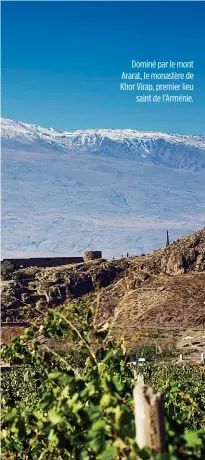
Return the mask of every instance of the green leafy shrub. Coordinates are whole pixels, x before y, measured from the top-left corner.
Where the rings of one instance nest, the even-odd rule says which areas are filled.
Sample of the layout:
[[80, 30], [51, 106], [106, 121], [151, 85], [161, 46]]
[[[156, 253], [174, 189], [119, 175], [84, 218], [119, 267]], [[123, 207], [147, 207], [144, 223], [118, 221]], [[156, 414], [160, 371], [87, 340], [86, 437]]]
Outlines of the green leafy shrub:
[[191, 366], [187, 365], [183, 367], [180, 365], [173, 365], [173, 363], [167, 364], [165, 365], [161, 364], [153, 367], [149, 381], [149, 384], [158, 390], [164, 393], [165, 397], [165, 406], [167, 415], [171, 421], [177, 421], [182, 424], [185, 429], [194, 428], [198, 429], [202, 427], [205, 429], [205, 374], [200, 366]]
[[12, 278], [18, 281], [19, 280], [21, 280], [25, 278], [25, 276], [28, 280], [28, 278], [32, 278], [32, 274], [31, 274], [26, 273], [25, 275], [25, 269], [21, 268], [22, 269], [15, 270], [13, 273]]
[[[121, 460], [150, 459], [154, 457], [149, 449], [140, 450], [135, 441], [135, 429], [133, 399], [134, 380], [130, 367], [127, 363], [127, 357], [124, 345], [109, 341], [107, 326], [99, 329], [93, 327], [93, 308], [82, 303], [67, 306], [63, 311], [50, 310], [40, 327], [36, 325], [24, 330], [24, 335], [14, 338], [10, 346], [4, 347], [2, 359], [11, 363], [18, 362], [24, 366], [24, 370], [19, 368], [11, 373], [3, 376], [2, 417], [2, 458], [21, 460], [62, 460], [66, 459], [85, 460]], [[184, 431], [183, 423], [175, 417], [171, 426], [168, 409], [172, 399], [170, 390], [168, 392], [166, 409], [167, 421], [167, 453], [157, 457], [165, 460], [198, 459], [203, 458], [203, 434], [199, 431]], [[52, 337], [62, 338], [74, 344], [78, 354], [76, 364], [73, 353], [60, 353], [46, 347], [45, 340]], [[150, 378], [156, 386], [163, 386], [154, 379], [154, 372]], [[180, 396], [173, 402], [180, 405]], [[83, 355], [85, 359], [83, 367], [81, 359]], [[183, 394], [181, 403], [183, 406]]]
[[10, 261], [4, 260], [1, 264], [1, 276], [2, 280], [10, 280], [12, 278], [12, 274], [14, 270], [14, 266]]
[[155, 359], [156, 359], [156, 347], [154, 344], [150, 344], [152, 345], [140, 346], [138, 347], [131, 351], [130, 351], [129, 355], [129, 359], [133, 361], [137, 361], [138, 359], [143, 357], [144, 359], [145, 357], [146, 361], [151, 361]]

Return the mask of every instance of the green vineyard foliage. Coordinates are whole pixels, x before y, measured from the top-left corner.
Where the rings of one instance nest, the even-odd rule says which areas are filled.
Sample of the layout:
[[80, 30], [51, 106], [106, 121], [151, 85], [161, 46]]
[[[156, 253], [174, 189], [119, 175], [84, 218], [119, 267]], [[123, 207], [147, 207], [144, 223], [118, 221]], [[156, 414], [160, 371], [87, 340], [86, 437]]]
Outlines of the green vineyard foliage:
[[[167, 363], [163, 365], [155, 364], [143, 369], [146, 382], [165, 394], [165, 407], [167, 450], [164, 454], [156, 455], [146, 448], [140, 450], [135, 441], [135, 427], [133, 401], [133, 388], [135, 384], [129, 358], [123, 343], [117, 343], [112, 340], [107, 323], [98, 328], [94, 326], [94, 312], [91, 306], [81, 302], [59, 310], [49, 310], [41, 326], [33, 325], [25, 330], [23, 335], [14, 339], [10, 345], [3, 347], [2, 356], [4, 360], [14, 366], [13, 372], [2, 374], [2, 406], [1, 433], [2, 459], [29, 460], [62, 460], [66, 459], [85, 460], [134, 460], [138, 459], [191, 460], [205, 458], [205, 440], [204, 429], [205, 425], [204, 408], [205, 397], [204, 392], [204, 375], [200, 368], [184, 368]], [[49, 347], [49, 340], [55, 338], [57, 345], [53, 348]], [[67, 351], [61, 351], [61, 343], [68, 344]]]

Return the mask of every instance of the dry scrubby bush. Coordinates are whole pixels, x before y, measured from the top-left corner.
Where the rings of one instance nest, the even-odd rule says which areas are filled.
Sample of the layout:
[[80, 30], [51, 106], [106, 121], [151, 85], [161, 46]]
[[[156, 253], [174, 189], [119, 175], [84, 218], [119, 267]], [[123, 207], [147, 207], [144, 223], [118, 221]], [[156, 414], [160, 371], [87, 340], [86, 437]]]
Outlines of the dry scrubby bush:
[[2, 280], [9, 280], [13, 277], [12, 276], [14, 270], [14, 266], [11, 262], [4, 260], [1, 264], [1, 276]]
[[[3, 348], [3, 359], [8, 362], [24, 365], [24, 371], [17, 369], [11, 374], [3, 375], [2, 422], [2, 458], [21, 460], [62, 460], [66, 459], [91, 460], [149, 459], [154, 458], [149, 449], [140, 450], [136, 444], [132, 394], [134, 382], [131, 369], [127, 361], [128, 357], [124, 345], [109, 341], [107, 325], [99, 329], [93, 327], [93, 308], [82, 303], [74, 305], [70, 305], [62, 311], [50, 310], [40, 328], [34, 325], [30, 328], [25, 330], [23, 335], [14, 339], [11, 345]], [[156, 369], [150, 377], [154, 386], [167, 389], [166, 402], [167, 428], [167, 453], [155, 457], [172, 460], [191, 460], [203, 458], [203, 437], [200, 430], [190, 431], [184, 430], [203, 423], [201, 387], [203, 383], [198, 370], [198, 392], [191, 393], [191, 375], [189, 375], [189, 392], [186, 386], [188, 376], [183, 377], [183, 369], [177, 374], [178, 382], [173, 381], [169, 372], [167, 381], [162, 378], [162, 372]], [[79, 355], [76, 362], [73, 354], [63, 355], [41, 345], [42, 341], [50, 337], [64, 338], [77, 347]], [[176, 418], [169, 417], [169, 410], [176, 410]], [[85, 361], [82, 369], [82, 355]], [[196, 375], [194, 375], [193, 390]], [[200, 409], [197, 413], [197, 403]]]

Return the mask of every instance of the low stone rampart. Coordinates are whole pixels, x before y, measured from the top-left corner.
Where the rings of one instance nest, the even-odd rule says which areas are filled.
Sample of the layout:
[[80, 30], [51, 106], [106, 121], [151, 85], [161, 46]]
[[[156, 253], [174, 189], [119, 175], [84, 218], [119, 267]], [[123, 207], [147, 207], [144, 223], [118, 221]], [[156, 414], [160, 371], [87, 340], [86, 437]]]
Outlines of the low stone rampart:
[[58, 257], [42, 258], [38, 257], [40, 258], [33, 258], [11, 259], [3, 259], [3, 261], [1, 262], [8, 261], [13, 264], [15, 270], [16, 269], [17, 270], [21, 268], [36, 267], [55, 267], [63, 265], [78, 263], [82, 262], [84, 261], [83, 257]]
[[88, 251], [83, 253], [83, 257], [52, 257], [24, 258], [15, 258], [3, 259], [2, 263], [3, 262], [7, 261], [9, 262], [13, 265], [15, 270], [17, 270], [21, 268], [36, 267], [55, 267], [63, 265], [79, 263], [97, 259], [102, 258], [102, 252], [100, 251]]

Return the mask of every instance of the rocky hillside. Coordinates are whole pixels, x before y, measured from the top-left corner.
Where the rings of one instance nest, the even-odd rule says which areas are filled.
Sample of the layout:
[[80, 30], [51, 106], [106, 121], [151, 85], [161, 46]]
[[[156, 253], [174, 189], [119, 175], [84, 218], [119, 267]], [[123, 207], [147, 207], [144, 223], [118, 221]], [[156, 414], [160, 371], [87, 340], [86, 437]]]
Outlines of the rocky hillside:
[[179, 328], [194, 328], [201, 327], [205, 321], [205, 228], [190, 235], [181, 238], [165, 248], [155, 251], [150, 254], [124, 259], [108, 261], [104, 259], [54, 268], [31, 268], [17, 271], [15, 277], [16, 279], [4, 284], [2, 292], [2, 321], [30, 321], [43, 315], [48, 308], [54, 308], [70, 301], [80, 298], [90, 301], [96, 305], [96, 323], [102, 324], [108, 321], [114, 336], [123, 335], [130, 344], [134, 346], [139, 330], [146, 330], [159, 328], [170, 331]]

